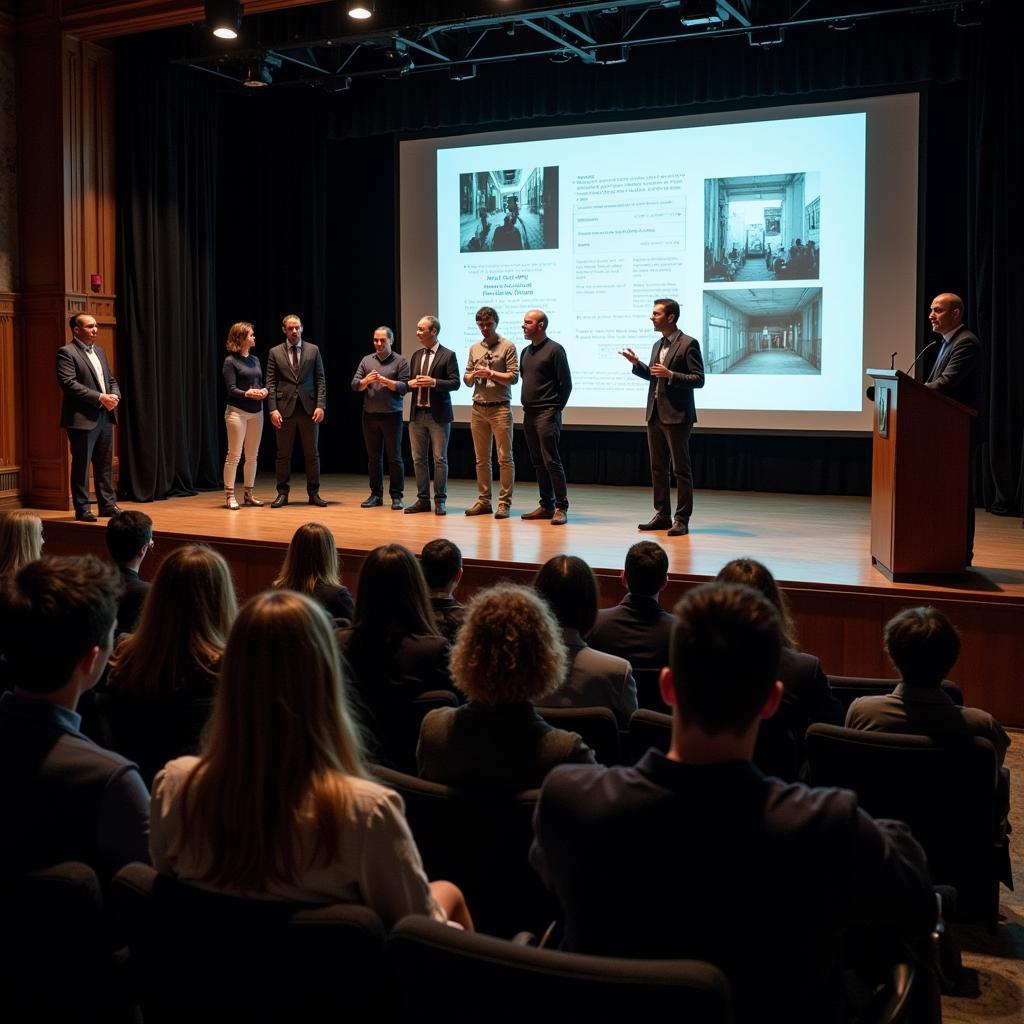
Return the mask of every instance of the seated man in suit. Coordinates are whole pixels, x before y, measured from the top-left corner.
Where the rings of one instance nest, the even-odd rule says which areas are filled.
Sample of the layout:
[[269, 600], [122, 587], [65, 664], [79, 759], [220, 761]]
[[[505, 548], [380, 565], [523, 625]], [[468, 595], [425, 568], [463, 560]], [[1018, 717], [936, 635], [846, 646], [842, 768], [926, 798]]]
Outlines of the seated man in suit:
[[1006, 732], [990, 714], [980, 709], [958, 706], [940, 685], [959, 657], [960, 643], [957, 632], [946, 616], [935, 607], [915, 607], [900, 612], [887, 623], [884, 633], [884, 649], [902, 678], [891, 694], [861, 697], [851, 704], [846, 717], [846, 726], [854, 729], [926, 736], [934, 738], [957, 736], [979, 736], [990, 741], [995, 749], [998, 763], [1001, 767], [1010, 741]]
[[627, 553], [621, 578], [628, 593], [616, 607], [598, 610], [595, 624], [587, 637], [588, 643], [595, 649], [624, 658], [629, 661], [634, 671], [644, 669], [661, 669], [668, 664], [669, 641], [673, 617], [658, 603], [658, 597], [667, 584], [669, 561], [666, 552], [654, 541], [641, 541], [631, 546]]
[[89, 555], [47, 559], [30, 563], [0, 588], [2, 643], [15, 688], [0, 699], [0, 867], [10, 874], [18, 874], [68, 861], [85, 862], [106, 879], [130, 861], [148, 862], [149, 794], [134, 764], [96, 745], [80, 732], [79, 698], [96, 684], [111, 652], [120, 585], [116, 568]]
[[463, 575], [461, 551], [455, 543], [443, 537], [425, 543], [420, 556], [421, 567], [429, 591], [431, 603], [439, 631], [452, 643], [465, 618], [467, 608], [454, 598], [454, 593]]
[[106, 535], [106, 544], [111, 557], [118, 567], [124, 588], [118, 604], [116, 635], [134, 632], [145, 597], [151, 585], [140, 578], [139, 570], [144, 559], [153, 547], [151, 518], [143, 512], [130, 510], [117, 513], [108, 520]]
[[925, 949], [935, 906], [922, 850], [902, 823], [873, 820], [860, 809], [852, 791], [812, 789], [766, 777], [750, 763], [760, 721], [776, 710], [783, 692], [776, 673], [783, 644], [779, 615], [762, 596], [742, 585], [715, 583], [693, 589], [677, 606], [670, 658], [661, 680], [664, 700], [672, 706], [672, 743], [667, 756], [651, 749], [634, 767], [556, 767], [545, 780], [536, 812], [531, 862], [560, 898], [568, 949], [591, 954], [645, 958], [699, 958], [718, 965], [730, 980], [737, 1021], [823, 1022], [840, 1019], [842, 956], [854, 934], [883, 959]]

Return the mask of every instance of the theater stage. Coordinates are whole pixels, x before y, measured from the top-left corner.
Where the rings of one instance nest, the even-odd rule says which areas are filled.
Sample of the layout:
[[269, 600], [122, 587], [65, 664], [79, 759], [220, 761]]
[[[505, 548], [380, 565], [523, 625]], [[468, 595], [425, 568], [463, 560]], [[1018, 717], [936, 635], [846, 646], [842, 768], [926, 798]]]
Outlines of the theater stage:
[[[528, 583], [537, 567], [556, 553], [577, 554], [594, 567], [602, 586], [602, 604], [615, 604], [622, 591], [617, 577], [628, 546], [645, 537], [661, 542], [670, 555], [670, 584], [663, 601], [669, 607], [690, 585], [711, 579], [725, 561], [741, 555], [757, 558], [770, 567], [790, 600], [802, 647], [820, 657], [826, 672], [837, 675], [892, 676], [881, 648], [881, 628], [889, 616], [907, 606], [929, 602], [943, 609], [962, 631], [963, 653], [951, 676], [961, 684], [969, 701], [990, 711], [1005, 723], [1024, 727], [1024, 684], [1019, 666], [1024, 660], [1024, 535], [1019, 521], [978, 512], [975, 569], [937, 583], [893, 583], [870, 565], [870, 504], [868, 498], [697, 491], [690, 536], [679, 538], [637, 532], [636, 525], [652, 515], [649, 490], [629, 487], [572, 486], [568, 525], [558, 528], [547, 522], [523, 522], [518, 515], [535, 507], [535, 485], [524, 481], [517, 490], [512, 519], [504, 521], [462, 515], [475, 498], [475, 485], [468, 481], [451, 481], [448, 517], [359, 508], [368, 491], [363, 477], [325, 476], [321, 491], [330, 507], [315, 509], [306, 504], [301, 478], [294, 503], [278, 511], [268, 508], [275, 489], [270, 475], [262, 475], [256, 489], [268, 505], [232, 513], [222, 507], [222, 491], [138, 505], [122, 501], [123, 508], [140, 508], [153, 518], [156, 547], [142, 574], [150, 579], [160, 556], [179, 544], [200, 541], [214, 545], [231, 563], [241, 597], [268, 586], [278, 568], [295, 527], [314, 518], [331, 528], [342, 556], [344, 581], [352, 590], [365, 552], [380, 544], [399, 541], [417, 552], [426, 541], [444, 535], [460, 546], [466, 565], [461, 597], [500, 578]], [[103, 524], [76, 523], [69, 513], [44, 512], [47, 551], [55, 555], [90, 550], [103, 554]]]

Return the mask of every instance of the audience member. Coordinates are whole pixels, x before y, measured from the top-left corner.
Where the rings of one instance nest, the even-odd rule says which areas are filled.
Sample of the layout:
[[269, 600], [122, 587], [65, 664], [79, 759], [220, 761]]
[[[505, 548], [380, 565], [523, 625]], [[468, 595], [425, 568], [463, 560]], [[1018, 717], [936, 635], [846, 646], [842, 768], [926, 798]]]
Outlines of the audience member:
[[598, 593], [596, 580], [588, 564], [576, 556], [559, 555], [549, 560], [539, 571], [534, 584], [536, 589], [547, 602], [559, 622], [569, 658], [569, 669], [561, 687], [544, 699], [549, 706], [601, 706], [611, 708], [623, 729], [637, 706], [636, 685], [629, 662], [622, 658], [596, 650], [588, 646], [583, 637], [593, 626], [597, 615]]
[[421, 777], [453, 786], [475, 786], [516, 791], [538, 787], [552, 766], [564, 763], [594, 763], [594, 755], [577, 734], [552, 727], [533, 708], [559, 687], [567, 669], [567, 653], [557, 624], [543, 600], [526, 588], [503, 584], [478, 593], [469, 604], [467, 616], [453, 650], [451, 660], [453, 681], [469, 702], [458, 708], [435, 709], [424, 717], [416, 756]]
[[719, 572], [716, 578], [719, 582], [742, 584], [750, 587], [762, 595], [778, 613], [782, 625], [783, 645], [777, 677], [783, 684], [783, 696], [776, 714], [762, 723], [758, 736], [753, 761], [764, 773], [793, 781], [797, 779], [804, 761], [804, 740], [807, 729], [812, 723], [843, 724], [843, 710], [830, 685], [817, 657], [797, 650], [796, 630], [784, 596], [770, 571], [761, 563], [752, 559], [743, 558], [730, 561]]
[[25, 565], [40, 558], [44, 544], [42, 520], [33, 513], [20, 509], [0, 513], [0, 581], [8, 577], [12, 577]]
[[405, 914], [418, 913], [473, 926], [460, 891], [448, 883], [429, 885], [398, 794], [368, 779], [357, 726], [348, 705], [338, 654], [326, 613], [308, 597], [290, 592], [268, 592], [251, 599], [242, 610], [228, 640], [213, 716], [200, 756], [173, 760], [156, 777], [153, 802], [152, 857], [157, 869], [204, 888], [245, 896], [323, 903], [346, 902], [365, 904], [378, 913], [388, 928]]
[[627, 552], [621, 579], [628, 593], [616, 607], [598, 610], [595, 624], [587, 636], [587, 642], [597, 650], [626, 659], [635, 671], [643, 669], [660, 669], [667, 666], [672, 617], [659, 603], [659, 595], [667, 585], [669, 561], [665, 550], [655, 542], [641, 541], [631, 546]]
[[466, 607], [455, 599], [454, 593], [463, 575], [461, 550], [450, 540], [439, 538], [425, 544], [420, 554], [420, 563], [429, 592], [431, 604], [440, 632], [452, 643], [466, 615]]
[[238, 610], [230, 571], [223, 557], [210, 548], [196, 544], [173, 550], [158, 567], [136, 631], [121, 638], [111, 659], [106, 692], [100, 695], [98, 709], [110, 746], [137, 761], [147, 783], [167, 760], [197, 750], [200, 733], [209, 715], [227, 636]]
[[[651, 749], [634, 767], [558, 767], [545, 780], [537, 810], [531, 861], [562, 902], [566, 948], [592, 954], [646, 958], [697, 958], [717, 964], [730, 980], [737, 1022], [840, 1020], [841, 961], [846, 943], [856, 937], [879, 960], [898, 943], [900, 959], [925, 948], [936, 905], [922, 851], [903, 823], [871, 820], [850, 791], [813, 789], [764, 776], [751, 762], [759, 721], [773, 713], [784, 693], [776, 672], [785, 637], [777, 612], [763, 597], [745, 586], [716, 583], [695, 588], [677, 605], [669, 668], [662, 673], [663, 698], [672, 706], [672, 744], [667, 756]], [[630, 884], [622, 884], [628, 866], [658, 862], [665, 870], [631, 872]]]
[[149, 795], [135, 766], [121, 756], [100, 747], [80, 733], [80, 717], [75, 710], [80, 696], [96, 684], [111, 652], [120, 584], [115, 568], [91, 556], [35, 560], [0, 584], [0, 621], [4, 622], [6, 659], [15, 690], [0, 696], [0, 867], [9, 876], [69, 861], [85, 862], [106, 880], [129, 861], [148, 861]]
[[151, 518], [143, 512], [130, 510], [116, 512], [108, 521], [106, 532], [106, 544], [111, 557], [118, 567], [124, 588], [119, 604], [116, 629], [116, 634], [131, 633], [136, 627], [142, 606], [150, 587], [149, 583], [141, 579], [139, 571], [143, 561], [153, 547]]
[[846, 724], [850, 728], [890, 733], [920, 735], [936, 738], [955, 736], [979, 736], [990, 741], [996, 750], [998, 766], [1002, 766], [1010, 740], [1005, 730], [988, 712], [975, 708], [957, 706], [940, 684], [958, 660], [960, 649], [959, 636], [947, 617], [935, 607], [915, 607], [900, 612], [887, 623], [884, 632], [885, 651], [902, 679], [890, 695], [861, 697], [853, 702], [847, 713]]
[[422, 570], [416, 557], [403, 545], [389, 544], [370, 551], [360, 570], [352, 627], [337, 632], [340, 648], [351, 666], [354, 687], [362, 715], [373, 732], [379, 746], [373, 753], [376, 758], [392, 764], [405, 763], [413, 751], [401, 749], [413, 698], [427, 691], [452, 689], [448, 665], [450, 645], [437, 628]]
[[299, 527], [293, 535], [280, 573], [272, 586], [306, 594], [322, 606], [338, 625], [350, 625], [354, 612], [354, 604], [351, 593], [340, 581], [338, 552], [333, 534], [325, 525], [311, 521]]

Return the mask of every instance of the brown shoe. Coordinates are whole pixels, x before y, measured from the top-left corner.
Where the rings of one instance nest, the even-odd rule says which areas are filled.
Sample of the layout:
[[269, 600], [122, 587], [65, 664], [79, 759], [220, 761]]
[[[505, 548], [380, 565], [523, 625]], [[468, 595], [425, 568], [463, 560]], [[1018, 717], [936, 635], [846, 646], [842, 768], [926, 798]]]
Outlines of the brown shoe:
[[499, 504], [497, 510], [494, 514], [494, 519], [503, 520], [510, 518], [510, 506], [505, 504]]
[[465, 510], [465, 515], [470, 516], [489, 515], [492, 511], [492, 507], [489, 502], [482, 500], [477, 500], [476, 504]]
[[522, 514], [521, 517], [524, 520], [551, 520], [554, 516], [555, 510], [543, 506], [539, 506], [531, 512]]
[[551, 525], [556, 526], [566, 525], [567, 521], [567, 514], [565, 510], [561, 509], [556, 509], [551, 517]]

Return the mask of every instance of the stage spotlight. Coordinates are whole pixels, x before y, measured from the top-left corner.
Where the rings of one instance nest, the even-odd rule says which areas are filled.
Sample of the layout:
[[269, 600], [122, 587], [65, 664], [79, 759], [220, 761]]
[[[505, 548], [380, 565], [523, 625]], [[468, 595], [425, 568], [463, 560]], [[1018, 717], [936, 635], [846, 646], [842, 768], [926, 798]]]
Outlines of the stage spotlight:
[[373, 0], [351, 0], [347, 5], [347, 13], [349, 17], [358, 20], [369, 20], [374, 14], [374, 5]]
[[222, 39], [233, 39], [237, 38], [243, 15], [243, 4], [237, 0], [205, 0], [204, 9], [206, 22], [212, 34]]

